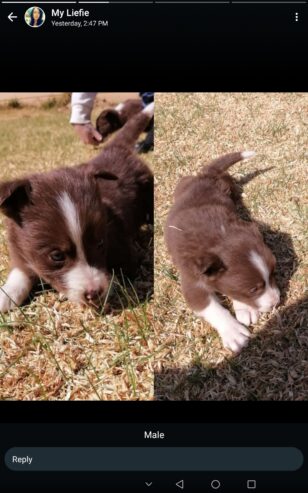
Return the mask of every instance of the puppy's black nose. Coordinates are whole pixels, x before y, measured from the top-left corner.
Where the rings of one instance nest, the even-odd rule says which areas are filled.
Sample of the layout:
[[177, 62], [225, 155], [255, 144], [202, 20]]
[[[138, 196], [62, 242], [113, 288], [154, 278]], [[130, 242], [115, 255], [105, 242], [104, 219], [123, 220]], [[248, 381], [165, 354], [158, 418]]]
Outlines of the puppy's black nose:
[[84, 293], [85, 299], [88, 301], [98, 300], [102, 293], [102, 290], [100, 289], [96, 289], [98, 290], [91, 289], [93, 290], [88, 290]]

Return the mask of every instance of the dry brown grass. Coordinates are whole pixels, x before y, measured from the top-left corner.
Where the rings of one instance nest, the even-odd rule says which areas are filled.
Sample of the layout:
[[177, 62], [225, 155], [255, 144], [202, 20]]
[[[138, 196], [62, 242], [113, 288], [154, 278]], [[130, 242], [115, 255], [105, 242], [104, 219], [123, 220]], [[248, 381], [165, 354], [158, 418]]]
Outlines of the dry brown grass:
[[[43, 399], [70, 400], [79, 399], [126, 400], [151, 399], [153, 392], [153, 374], [152, 361], [154, 353], [152, 319], [152, 303], [150, 299], [153, 282], [151, 264], [151, 230], [143, 231], [144, 264], [140, 268], [134, 286], [115, 283], [115, 292], [109, 301], [112, 311], [106, 315], [102, 315], [89, 308], [84, 308], [60, 299], [57, 293], [42, 288], [30, 303], [8, 314], [0, 315], [0, 399], [21, 400]], [[1, 179], [19, 177], [31, 171], [45, 171], [65, 165], [77, 164], [94, 156], [98, 150], [80, 143], [68, 122], [69, 109], [55, 103], [40, 108], [28, 106], [20, 109], [0, 108], [0, 147]], [[0, 222], [0, 282], [4, 283], [9, 267], [9, 262], [2, 216]], [[95, 110], [94, 117], [104, 105], [100, 104]], [[149, 153], [145, 159], [151, 164], [152, 157]]]
[[[307, 152], [308, 94], [214, 94], [170, 94], [156, 94], [155, 127], [156, 224], [155, 229], [155, 336], [161, 350], [156, 356], [154, 392], [157, 399], [196, 400], [204, 399], [271, 400], [303, 400], [308, 398], [308, 350], [306, 282], [307, 274]], [[263, 316], [255, 326], [251, 327], [253, 338], [248, 347], [237, 357], [222, 348], [221, 342], [215, 331], [204, 322], [196, 318], [186, 306], [179, 287], [178, 276], [167, 253], [163, 239], [163, 225], [172, 202], [172, 196], [176, 183], [181, 176], [194, 173], [209, 159], [234, 150], [256, 150], [257, 156], [253, 160], [235, 165], [231, 174], [240, 179], [257, 170], [271, 168], [251, 179], [244, 187], [244, 201], [253, 218], [259, 222], [268, 242], [278, 258], [278, 281], [283, 297], [281, 306], [273, 313]]]

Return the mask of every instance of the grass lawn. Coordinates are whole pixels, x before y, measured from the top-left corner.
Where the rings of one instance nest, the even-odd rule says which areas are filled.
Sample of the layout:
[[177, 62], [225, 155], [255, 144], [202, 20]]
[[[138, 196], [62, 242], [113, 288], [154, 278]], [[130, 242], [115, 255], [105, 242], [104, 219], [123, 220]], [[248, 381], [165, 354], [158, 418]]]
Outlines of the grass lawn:
[[[155, 176], [156, 184], [155, 207], [156, 218], [155, 233], [155, 337], [162, 350], [157, 354], [155, 361], [154, 394], [156, 399], [185, 400], [303, 400], [308, 398], [308, 345], [307, 316], [308, 306], [306, 286], [307, 274], [307, 188], [308, 94], [219, 93], [171, 94], [156, 94], [155, 123]], [[231, 170], [232, 176], [245, 183], [243, 199], [249, 215], [258, 222], [267, 242], [274, 252], [278, 261], [277, 281], [282, 293], [282, 304], [272, 313], [263, 315], [256, 325], [250, 327], [253, 336], [249, 346], [236, 356], [224, 349], [215, 330], [194, 315], [186, 305], [180, 290], [178, 275], [167, 253], [163, 238], [163, 225], [172, 202], [175, 186], [180, 177], [196, 173], [209, 160], [225, 153], [243, 150], [255, 150], [257, 154], [254, 159], [234, 165]]]
[[[58, 293], [40, 286], [31, 303], [0, 316], [0, 399], [45, 400], [78, 400], [82, 399], [107, 400], [126, 400], [151, 399], [153, 394], [153, 372], [152, 363], [154, 351], [153, 338], [153, 308], [151, 299], [153, 286], [151, 246], [153, 242], [150, 228], [145, 228], [142, 238], [145, 260], [133, 285], [114, 282], [114, 293], [108, 301], [111, 309], [105, 316], [90, 309], [60, 299]], [[35, 106], [19, 106], [16, 102], [0, 107], [0, 148], [1, 180], [16, 178], [30, 172], [50, 170], [61, 166], [78, 164], [96, 155], [98, 150], [80, 143], [69, 124], [69, 106], [57, 105], [51, 100]], [[0, 277], [1, 285], [5, 282], [9, 269], [9, 262], [2, 214], [0, 220]], [[94, 119], [105, 104], [101, 103], [94, 110]], [[153, 153], [148, 153], [145, 159], [151, 166]]]

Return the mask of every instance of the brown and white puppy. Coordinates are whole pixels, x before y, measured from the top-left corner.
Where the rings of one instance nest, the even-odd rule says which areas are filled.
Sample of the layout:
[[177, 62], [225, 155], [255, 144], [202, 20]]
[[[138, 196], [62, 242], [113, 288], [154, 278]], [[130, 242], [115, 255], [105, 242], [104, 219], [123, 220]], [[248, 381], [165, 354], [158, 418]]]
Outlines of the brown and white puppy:
[[[165, 227], [165, 239], [174, 263], [179, 269], [183, 294], [188, 304], [198, 316], [202, 317], [218, 331], [225, 347], [237, 353], [247, 344], [250, 333], [245, 327], [257, 322], [260, 313], [269, 311], [279, 302], [280, 296], [274, 279], [275, 259], [271, 251], [265, 244], [256, 224], [242, 220], [237, 216], [235, 204], [235, 185], [231, 177], [226, 171], [230, 166], [240, 160], [254, 156], [254, 152], [244, 152], [227, 154], [211, 162], [196, 176], [184, 177], [179, 183], [175, 191], [175, 201], [169, 213]], [[220, 293], [232, 299], [236, 318], [219, 303], [215, 293]]]
[[101, 134], [104, 141], [107, 137], [107, 136], [119, 129], [131, 118], [140, 112], [143, 108], [143, 101], [139, 98], [137, 99], [129, 99], [119, 104], [113, 108], [108, 108], [102, 111], [98, 117], [96, 121], [96, 127], [97, 131]]
[[35, 174], [16, 180], [0, 183], [0, 208], [6, 216], [11, 264], [12, 269], [5, 284], [0, 290], [0, 311], [4, 312], [23, 302], [27, 297], [34, 283], [40, 278], [65, 295], [71, 301], [94, 304], [106, 295], [112, 270], [121, 269], [130, 276], [138, 262], [133, 245], [140, 226], [153, 216], [153, 175], [147, 166], [136, 154], [133, 149], [135, 142], [152, 117], [154, 108], [152, 104], [129, 121], [111, 142], [102, 151], [98, 156], [88, 163], [73, 167]]

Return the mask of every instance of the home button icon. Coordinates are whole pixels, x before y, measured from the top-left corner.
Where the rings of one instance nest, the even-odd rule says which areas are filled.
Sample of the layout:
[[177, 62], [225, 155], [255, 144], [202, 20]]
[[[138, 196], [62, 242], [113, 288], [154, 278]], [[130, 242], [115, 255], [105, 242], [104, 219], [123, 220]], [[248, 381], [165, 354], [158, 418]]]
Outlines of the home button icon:
[[211, 485], [212, 489], [217, 490], [219, 489], [221, 485], [220, 481], [216, 480], [213, 480], [211, 483]]

